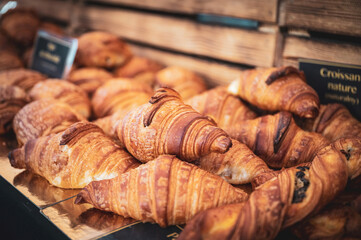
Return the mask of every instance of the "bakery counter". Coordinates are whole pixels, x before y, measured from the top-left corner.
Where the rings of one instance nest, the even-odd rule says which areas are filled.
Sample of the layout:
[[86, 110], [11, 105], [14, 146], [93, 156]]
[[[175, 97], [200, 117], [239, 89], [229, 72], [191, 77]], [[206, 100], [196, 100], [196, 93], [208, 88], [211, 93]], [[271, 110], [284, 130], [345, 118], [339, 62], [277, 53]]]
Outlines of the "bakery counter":
[[[178, 236], [182, 229], [180, 226], [173, 226], [165, 228], [161, 228], [157, 224], [143, 223], [130, 218], [125, 218], [115, 214], [98, 210], [88, 204], [74, 205], [74, 197], [80, 191], [73, 189], [63, 189], [50, 185], [47, 180], [37, 175], [22, 169], [16, 169], [11, 166], [7, 156], [10, 150], [17, 147], [15, 136], [10, 134], [10, 135], [0, 137], [0, 194], [11, 202], [11, 207], [3, 206], [1, 208], [2, 212], [8, 215], [12, 215], [11, 218], [16, 218], [21, 217], [23, 221], [27, 215], [30, 221], [25, 225], [33, 226], [41, 229], [49, 236], [53, 239], [121, 239], [125, 238], [132, 239], [172, 239]], [[20, 216], [15, 215], [15, 210], [20, 211]], [[4, 216], [5, 219], [10, 216]], [[12, 208], [16, 208], [13, 212]]]

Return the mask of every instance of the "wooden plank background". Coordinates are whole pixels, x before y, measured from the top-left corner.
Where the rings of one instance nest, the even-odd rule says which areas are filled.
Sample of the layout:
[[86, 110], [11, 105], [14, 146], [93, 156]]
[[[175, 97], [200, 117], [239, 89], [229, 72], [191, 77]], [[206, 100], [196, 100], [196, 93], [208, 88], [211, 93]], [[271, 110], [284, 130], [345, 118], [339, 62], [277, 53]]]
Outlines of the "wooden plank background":
[[346, 64], [361, 65], [361, 46], [353, 44], [348, 43], [324, 41], [318, 40], [313, 40], [305, 38], [301, 38], [292, 36], [285, 37], [285, 40], [283, 54], [283, 61], [277, 65], [289, 64], [298, 66], [298, 58], [303, 58], [320, 60]]
[[89, 28], [112, 32], [127, 39], [155, 46], [196, 55], [200, 55], [231, 62], [266, 67], [273, 66], [275, 57], [275, 52], [280, 35], [276, 32], [262, 32], [255, 30], [250, 30], [201, 24], [187, 19], [181, 18], [160, 16], [156, 14], [120, 9], [101, 7], [87, 6], [82, 10], [80, 18], [80, 24]]
[[316, 0], [282, 0], [280, 4], [279, 14], [280, 14], [279, 24], [282, 26], [288, 26], [304, 28], [318, 31], [355, 36], [361, 36], [361, 0]]
[[208, 1], [200, 0], [129, 0], [94, 0], [91, 2], [102, 2], [142, 8], [164, 11], [171, 12], [192, 14], [203, 13], [236, 17], [276, 23], [277, 17], [278, 0], [206, 0]]
[[179, 66], [193, 71], [201, 75], [206, 78], [207, 84], [211, 87], [219, 85], [224, 85], [228, 84], [237, 77], [238, 77], [240, 73], [244, 68], [232, 65], [221, 63], [214, 61], [206, 60], [195, 57], [189, 56], [183, 54], [175, 53], [147, 47], [136, 44], [130, 44], [132, 50], [135, 55], [149, 58], [155, 60], [168, 66]]

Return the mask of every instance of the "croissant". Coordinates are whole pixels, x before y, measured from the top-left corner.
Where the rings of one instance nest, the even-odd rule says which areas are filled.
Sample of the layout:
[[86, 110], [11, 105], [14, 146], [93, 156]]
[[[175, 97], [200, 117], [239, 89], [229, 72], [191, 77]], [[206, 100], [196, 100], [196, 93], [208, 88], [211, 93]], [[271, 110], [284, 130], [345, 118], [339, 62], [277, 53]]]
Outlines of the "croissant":
[[128, 111], [134, 108], [142, 105], [148, 102], [152, 95], [153, 91], [150, 86], [135, 82], [128, 79], [118, 78], [120, 79], [113, 79], [107, 82], [97, 89], [94, 94], [91, 101], [94, 112], [97, 118], [111, 115], [118, 111]]
[[226, 87], [218, 87], [206, 91], [189, 99], [185, 100], [185, 103], [190, 105], [197, 111], [202, 114], [206, 115], [214, 119], [217, 123], [220, 128], [225, 129], [238, 124], [245, 120], [257, 118], [257, 114], [245, 105], [239, 98], [235, 97], [228, 93]]
[[132, 55], [128, 44], [115, 35], [107, 32], [89, 32], [81, 35], [78, 39], [78, 51], [76, 57], [76, 62], [79, 66], [92, 67], [114, 68], [123, 65]]
[[292, 233], [300, 239], [342, 239], [345, 237], [360, 239], [361, 237], [361, 215], [356, 208], [347, 204], [339, 204], [333, 203], [324, 208], [321, 212], [316, 215], [309, 218], [305, 219], [299, 223], [291, 227]]
[[9, 131], [10, 130], [12, 121], [17, 112], [28, 102], [28, 98], [26, 94], [21, 88], [14, 86], [8, 86], [0, 85], [0, 134], [2, 134]]
[[90, 101], [86, 92], [79, 87], [69, 82], [63, 80], [57, 79], [49, 79], [38, 83], [30, 90], [29, 95], [32, 100], [36, 100], [43, 99], [47, 98], [56, 99], [69, 105], [80, 114], [85, 118], [89, 117], [91, 112]]
[[165, 87], [172, 88], [180, 94], [183, 99], [186, 99], [201, 93], [207, 89], [205, 82], [201, 77], [190, 71], [186, 69], [179, 67], [175, 66], [171, 66], [164, 69], [156, 73], [156, 88], [161, 87]]
[[81, 188], [92, 181], [113, 178], [127, 171], [132, 168], [139, 166], [139, 162], [124, 150], [118, 147], [112, 140], [105, 136], [102, 130], [94, 124], [85, 122], [79, 122], [72, 125], [63, 132], [53, 135], [42, 137], [28, 141], [23, 147], [13, 150], [9, 155], [9, 159], [12, 166], [16, 168], [25, 168], [47, 179], [52, 185], [63, 188]]
[[17, 55], [12, 52], [4, 50], [1, 50], [0, 53], [0, 72], [3, 71], [7, 70], [14, 69], [22, 68], [23, 66], [22, 60]]
[[52, 22], [44, 21], [43, 23], [42, 21], [39, 27], [39, 29], [44, 30], [51, 33], [59, 35], [64, 35], [64, 29], [62, 28], [58, 25]]
[[17, 9], [12, 9], [5, 13], [1, 18], [1, 28], [5, 31], [7, 35], [18, 43], [24, 46], [28, 46], [32, 45], [34, 39], [38, 29], [40, 25], [40, 20], [36, 13], [32, 10], [23, 8], [15, 8]]
[[286, 111], [291, 112], [303, 118], [313, 118], [317, 116], [319, 109], [319, 98], [316, 92], [305, 81], [304, 73], [293, 67], [287, 66], [287, 67], [246, 70], [242, 73], [240, 77], [231, 83], [228, 88], [229, 92], [240, 97], [255, 106], [261, 109], [271, 111]]
[[166, 154], [175, 155], [183, 160], [189, 161], [193, 161], [212, 152], [225, 153], [231, 145], [231, 141], [225, 132], [216, 126], [215, 122], [193, 110], [190, 106], [183, 103], [179, 94], [174, 90], [167, 88], [159, 88], [148, 103], [141, 106], [133, 110], [126, 115], [122, 122], [119, 122], [117, 130], [118, 137], [123, 146], [125, 146], [129, 152], [139, 160], [143, 162], [151, 161], [160, 155]]
[[361, 137], [361, 123], [355, 118], [352, 115], [349, 111], [344, 105], [335, 103], [336, 104], [321, 105], [320, 110], [320, 114], [314, 119], [307, 119], [307, 121], [304, 121], [300, 124], [304, 130], [316, 132], [321, 134], [327, 138], [331, 141], [334, 141], [340, 138], [349, 137]]
[[76, 85], [77, 85], [89, 94], [91, 94], [100, 86], [108, 80], [112, 78], [112, 74], [101, 68], [87, 67], [88, 68], [83, 68], [77, 69], [73, 71], [68, 75], [67, 80], [68, 81]]
[[8, 70], [0, 72], [0, 85], [8, 85], [17, 86], [24, 89], [25, 91], [29, 91], [35, 84], [46, 79], [46, 76], [38, 72], [32, 70], [26, 69], [10, 69], [12, 70]]
[[24, 106], [15, 116], [13, 122], [13, 126], [16, 137], [19, 144], [21, 146], [29, 140], [43, 136], [45, 136], [63, 131], [71, 125], [76, 122], [87, 120], [78, 113], [66, 103], [61, 102], [57, 100], [49, 99], [42, 99], [30, 103]]
[[161, 64], [153, 60], [146, 58], [142, 57], [134, 56], [124, 65], [119, 67], [114, 70], [114, 74], [116, 77], [125, 78], [133, 78], [134, 81], [140, 82], [148, 85], [153, 86], [155, 81], [155, 76], [156, 72], [157, 72], [164, 68], [164, 65]]
[[85, 203], [90, 203], [99, 209], [114, 212], [125, 217], [129, 217], [146, 222], [155, 222], [163, 227], [170, 225], [182, 224], [186, 222], [197, 213], [206, 209], [227, 204], [244, 201], [248, 196], [245, 192], [229, 184], [219, 177], [203, 170], [191, 164], [178, 160], [175, 156], [163, 155], [154, 160], [142, 165], [135, 169], [131, 170], [127, 173], [120, 175], [116, 178], [91, 183], [82, 190], [78, 195], [75, 201], [76, 204]]
[[[357, 172], [361, 167], [361, 158], [356, 158], [350, 157], [348, 161], [344, 154], [335, 145], [331, 144], [318, 152], [310, 167], [301, 165], [283, 170], [278, 176], [263, 184], [250, 194], [249, 198], [246, 202], [238, 204], [228, 205], [221, 208], [213, 208], [200, 213], [191, 220], [187, 224], [179, 239], [271, 239], [275, 238], [279, 231], [303, 219], [312, 213], [316, 213], [344, 189], [348, 180], [350, 165], [353, 172]], [[351, 148], [355, 144], [361, 145], [361, 140], [357, 140], [357, 142], [345, 140]]]
[[261, 158], [271, 167], [275, 168], [290, 167], [302, 163], [311, 161], [318, 151], [319, 150], [329, 144], [329, 141], [320, 134], [304, 131], [298, 127], [293, 118], [291, 113], [287, 112], [281, 112], [274, 115], [268, 115], [249, 120], [246, 120], [238, 124], [223, 126], [223, 129], [233, 138], [247, 145], [255, 154]]
[[241, 143], [236, 140], [232, 140], [232, 146], [227, 152], [222, 154], [218, 153], [211, 153], [203, 157], [201, 157], [197, 164], [202, 169], [220, 176], [228, 182], [232, 184], [244, 184], [249, 183], [258, 176], [261, 176], [268, 172], [273, 173], [273, 170], [270, 170], [264, 161], [258, 157], [245, 145]]

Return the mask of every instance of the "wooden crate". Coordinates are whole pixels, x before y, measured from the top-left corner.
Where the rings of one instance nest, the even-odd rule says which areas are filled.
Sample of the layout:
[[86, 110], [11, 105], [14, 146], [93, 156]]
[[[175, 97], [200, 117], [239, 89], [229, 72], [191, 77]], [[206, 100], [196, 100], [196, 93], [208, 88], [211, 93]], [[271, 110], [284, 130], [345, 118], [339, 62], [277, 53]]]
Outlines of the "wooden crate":
[[225, 61], [253, 66], [259, 66], [268, 67], [273, 66], [276, 52], [279, 47], [281, 36], [278, 31], [278, 27], [268, 27], [263, 25], [256, 30], [251, 30], [203, 24], [187, 18], [182, 18], [146, 12], [142, 12], [111, 7], [89, 6], [85, 6], [81, 12], [81, 15], [79, 20], [81, 25], [92, 29], [112, 32], [128, 40], [175, 51], [189, 54], [203, 56]]
[[297, 27], [322, 32], [327, 32], [336, 34], [356, 36], [361, 36], [361, 0], [349, 0], [345, 1], [341, 0], [296, 0], [281, 0], [279, 14], [280, 15], [279, 22], [280, 26]]
[[298, 67], [298, 58], [312, 59], [332, 62], [339, 63], [357, 65], [361, 65], [361, 45], [349, 43], [350, 42], [334, 41], [327, 39], [317, 39], [301, 37], [291, 36], [287, 36], [285, 39], [283, 52], [281, 61], [276, 65], [292, 65]]

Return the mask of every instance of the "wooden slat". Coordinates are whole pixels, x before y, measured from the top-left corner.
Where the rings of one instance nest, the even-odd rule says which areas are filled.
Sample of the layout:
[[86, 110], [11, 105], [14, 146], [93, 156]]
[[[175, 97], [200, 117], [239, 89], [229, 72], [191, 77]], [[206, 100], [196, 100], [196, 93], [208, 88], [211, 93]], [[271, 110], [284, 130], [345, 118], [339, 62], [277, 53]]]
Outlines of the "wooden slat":
[[291, 62], [299, 58], [303, 58], [320, 60], [346, 64], [361, 65], [361, 46], [347, 43], [333, 42], [307, 39], [303, 38], [294, 37], [286, 37], [285, 42], [283, 54], [284, 62]]
[[237, 77], [244, 68], [232, 66], [212, 61], [202, 59], [181, 54], [173, 53], [166, 51], [155, 49], [134, 44], [130, 44], [134, 55], [146, 57], [160, 62], [168, 66], [180, 66], [193, 71], [203, 76], [206, 80], [209, 86], [211, 87], [219, 85], [224, 85], [229, 83]]
[[275, 23], [277, 20], [277, 12], [278, 0], [210, 0], [206, 1], [202, 0], [144, 0], [140, 1], [136, 0], [98, 0], [92, 2], [103, 2], [115, 4], [120, 4], [128, 6], [171, 12], [192, 14], [205, 13], [228, 16], [250, 19]]
[[160, 16], [156, 14], [146, 13], [121, 9], [88, 6], [83, 9], [80, 19], [80, 23], [92, 29], [105, 30], [119, 35], [127, 39], [191, 54], [200, 55], [232, 62], [258, 66], [273, 66], [275, 51], [279, 34], [252, 30], [248, 30], [201, 24], [187, 19], [171, 17]]
[[18, 0], [19, 5], [25, 7], [34, 8], [41, 16], [58, 20], [65, 22], [69, 22], [71, 21], [72, 11], [74, 10], [72, 2], [68, 0]]
[[346, 0], [348, 1], [336, 0], [283, 0], [281, 3], [281, 7], [279, 11], [280, 15], [280, 25], [287, 26], [300, 27], [317, 31], [356, 36], [361, 36], [361, 0]]

